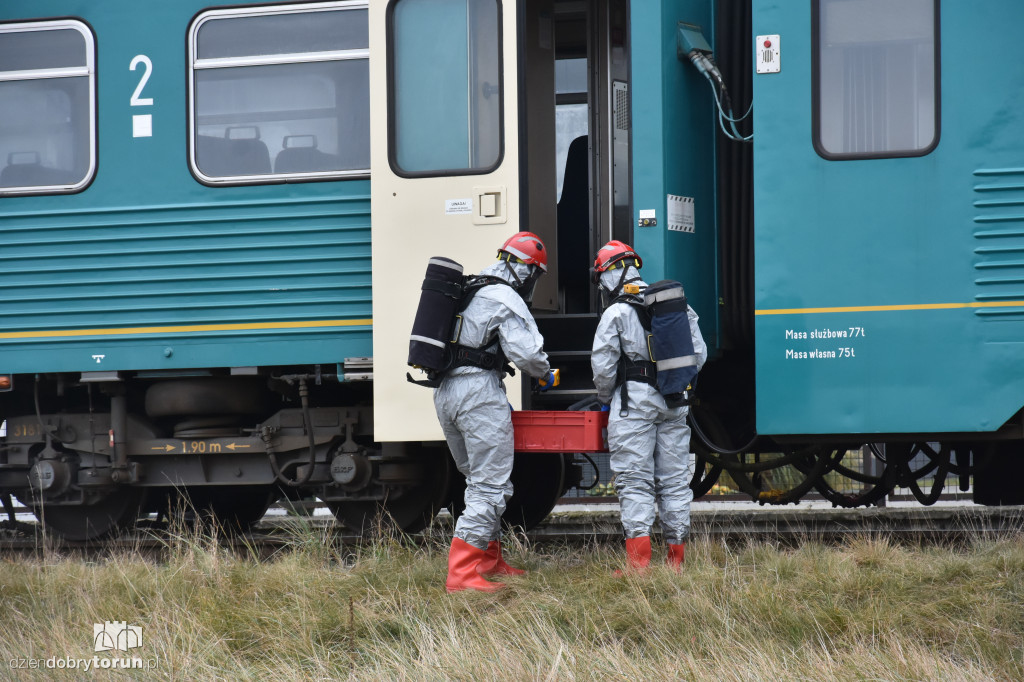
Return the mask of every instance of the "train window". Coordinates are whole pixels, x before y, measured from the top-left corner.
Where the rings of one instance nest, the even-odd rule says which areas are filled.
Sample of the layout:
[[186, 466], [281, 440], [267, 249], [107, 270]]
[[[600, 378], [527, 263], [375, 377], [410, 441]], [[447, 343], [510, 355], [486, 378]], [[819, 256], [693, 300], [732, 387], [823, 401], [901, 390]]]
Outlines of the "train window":
[[557, 199], [561, 199], [569, 147], [574, 140], [589, 133], [588, 74], [587, 57], [575, 57], [555, 60], [556, 121], [556, 145], [555, 156]]
[[369, 174], [369, 67], [368, 6], [366, 0], [215, 10], [198, 15], [190, 31], [191, 127], [190, 159], [193, 171], [200, 180], [211, 184], [243, 184], [289, 180], [365, 177]]
[[95, 44], [92, 34], [85, 24], [71, 19], [20, 23], [0, 24], [0, 195], [74, 192], [82, 189], [91, 181], [95, 170], [96, 129], [95, 108]]
[[872, 158], [925, 155], [937, 145], [939, 128], [938, 0], [817, 0], [813, 4], [814, 47], [814, 143], [819, 154], [829, 159]]
[[389, 151], [391, 166], [397, 174], [404, 176], [426, 176], [485, 173], [497, 167], [503, 154], [501, 55], [501, 8], [498, 0], [396, 0], [389, 9]]

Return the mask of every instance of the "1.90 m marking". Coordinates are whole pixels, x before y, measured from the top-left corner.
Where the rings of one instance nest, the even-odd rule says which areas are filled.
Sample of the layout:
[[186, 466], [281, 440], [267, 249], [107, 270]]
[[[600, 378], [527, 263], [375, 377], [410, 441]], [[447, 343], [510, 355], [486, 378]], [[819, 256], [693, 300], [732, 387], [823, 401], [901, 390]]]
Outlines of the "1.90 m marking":
[[244, 443], [231, 442], [226, 444], [220, 442], [201, 440], [194, 441], [182, 441], [178, 443], [166, 443], [162, 445], [149, 447], [148, 449], [165, 453], [190, 454], [206, 454], [221, 453], [227, 450], [233, 451], [249, 449], [252, 445]]
[[151, 447], [150, 450], [157, 450], [168, 453], [173, 452], [184, 454], [194, 454], [217, 453], [222, 452], [222, 444], [218, 442], [198, 441], [182, 441], [180, 445], [172, 444], [168, 444]]

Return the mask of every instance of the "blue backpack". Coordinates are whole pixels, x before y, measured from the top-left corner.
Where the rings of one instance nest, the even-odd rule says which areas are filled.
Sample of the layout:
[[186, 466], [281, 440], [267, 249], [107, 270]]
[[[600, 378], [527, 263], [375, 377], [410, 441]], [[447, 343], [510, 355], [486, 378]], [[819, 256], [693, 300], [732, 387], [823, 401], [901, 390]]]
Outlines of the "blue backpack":
[[645, 306], [649, 312], [650, 327], [644, 327], [649, 333], [648, 342], [651, 359], [656, 363], [659, 392], [667, 396], [686, 391], [698, 373], [698, 359], [694, 348], [688, 314], [688, 304], [682, 284], [672, 280], [662, 280], [649, 286], [643, 294]]
[[698, 371], [699, 359], [694, 348], [688, 314], [688, 304], [682, 284], [673, 280], [662, 280], [651, 285], [641, 294], [620, 296], [616, 301], [627, 303], [634, 308], [647, 335], [648, 351], [652, 361], [631, 361], [623, 354], [620, 361], [620, 376], [622, 395], [621, 416], [628, 414], [628, 399], [627, 382], [631, 380], [646, 383], [655, 387], [665, 398], [667, 406], [675, 408], [689, 403], [685, 391], [691, 388]]

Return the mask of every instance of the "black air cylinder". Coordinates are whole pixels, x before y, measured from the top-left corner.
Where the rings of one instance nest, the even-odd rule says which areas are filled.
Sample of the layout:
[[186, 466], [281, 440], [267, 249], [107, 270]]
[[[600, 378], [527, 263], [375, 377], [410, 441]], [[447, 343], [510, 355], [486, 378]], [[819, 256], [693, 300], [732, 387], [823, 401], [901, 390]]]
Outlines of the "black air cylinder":
[[463, 268], [459, 263], [445, 257], [434, 257], [429, 260], [411, 335], [408, 364], [415, 367], [438, 371], [443, 370], [446, 365], [453, 320], [457, 312], [462, 292]]

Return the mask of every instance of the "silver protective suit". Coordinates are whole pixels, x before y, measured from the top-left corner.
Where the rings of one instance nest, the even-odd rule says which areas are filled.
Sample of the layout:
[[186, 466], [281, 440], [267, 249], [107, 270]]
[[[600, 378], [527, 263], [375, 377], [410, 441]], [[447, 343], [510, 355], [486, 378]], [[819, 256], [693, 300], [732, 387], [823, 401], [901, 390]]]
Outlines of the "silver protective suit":
[[[639, 381], [628, 381], [628, 414], [621, 416], [621, 394], [616, 379], [620, 356], [623, 352], [632, 360], [650, 360], [646, 334], [635, 309], [627, 303], [619, 302], [610, 305], [604, 312], [597, 328], [592, 351], [593, 380], [601, 403], [610, 404], [608, 432], [611, 468], [614, 474], [621, 507], [621, 519], [626, 538], [634, 538], [649, 535], [654, 522], [656, 499], [665, 542], [678, 545], [688, 539], [690, 524], [690, 503], [693, 497], [689, 484], [693, 474], [692, 456], [689, 448], [690, 430], [686, 423], [688, 407], [668, 408], [664, 399], [655, 387]], [[698, 315], [688, 307], [692, 341], [698, 360], [698, 369], [707, 360], [707, 348], [697, 325]], [[601, 273], [601, 287], [613, 293], [623, 279], [621, 269]], [[634, 266], [627, 268], [625, 280], [646, 288]]]
[[[454, 536], [480, 549], [486, 549], [490, 541], [499, 539], [501, 517], [513, 492], [510, 478], [513, 462], [514, 446], [510, 407], [500, 371], [467, 366], [453, 369], [434, 392], [435, 408], [447, 442], [458, 470], [466, 476], [465, 509], [457, 521]], [[534, 377], [544, 377], [550, 370], [547, 354], [543, 351], [543, 339], [529, 310], [519, 294], [510, 286], [494, 283], [479, 290], [464, 311], [459, 343], [474, 348], [495, 348], [499, 343], [506, 357], [524, 372]], [[531, 266], [519, 263], [500, 262], [486, 268], [479, 274], [495, 276], [516, 284], [508, 268], [514, 268], [520, 280], [525, 282]]]

